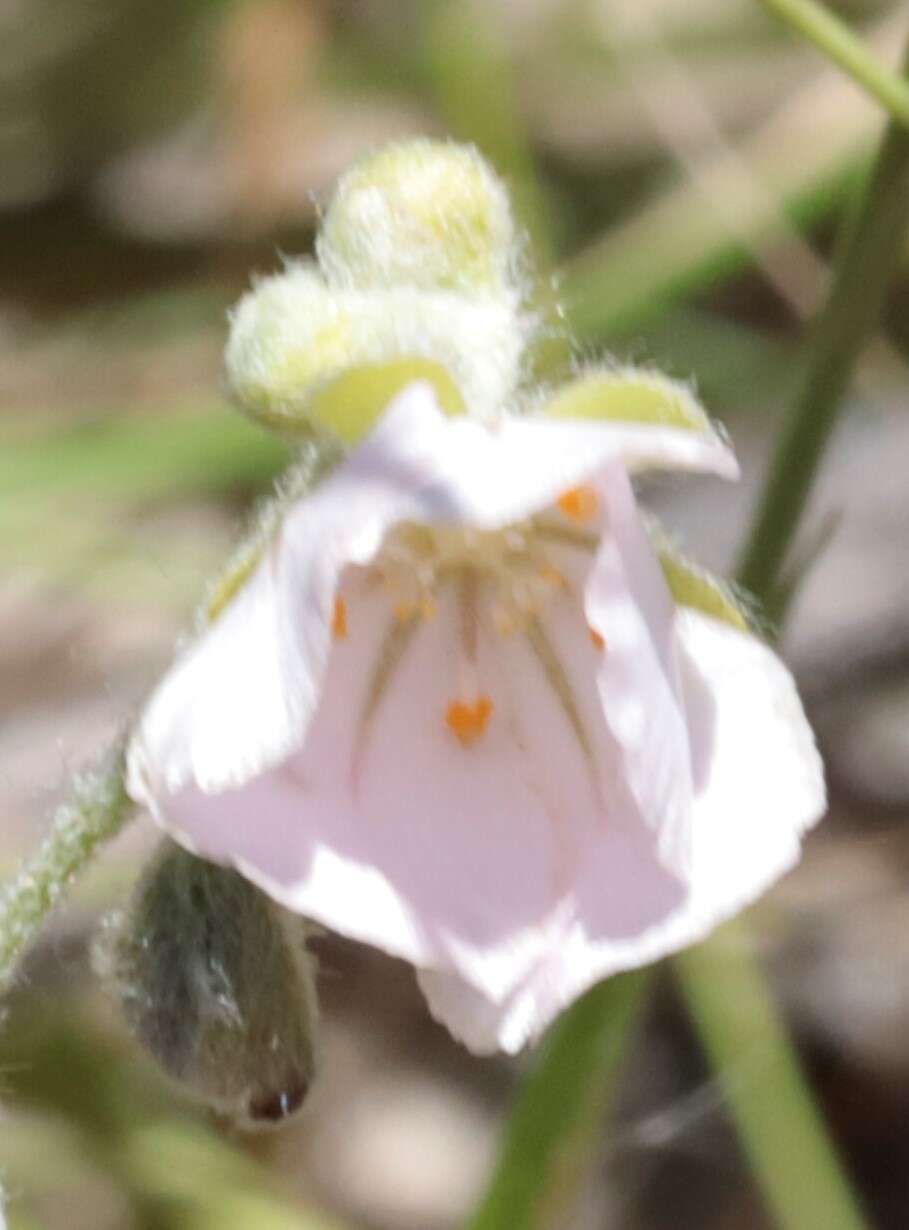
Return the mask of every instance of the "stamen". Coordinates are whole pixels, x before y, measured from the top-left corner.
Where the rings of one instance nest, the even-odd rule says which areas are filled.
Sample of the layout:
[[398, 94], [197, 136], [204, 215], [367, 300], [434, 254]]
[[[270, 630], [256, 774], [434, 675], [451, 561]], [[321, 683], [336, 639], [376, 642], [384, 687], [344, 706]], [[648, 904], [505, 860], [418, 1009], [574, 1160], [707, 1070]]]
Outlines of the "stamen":
[[555, 589], [562, 589], [567, 588], [567, 582], [565, 577], [562, 572], [551, 564], [546, 563], [540, 569], [540, 578], [548, 585]]
[[589, 636], [592, 643], [597, 650], [601, 651], [605, 649], [605, 639], [598, 631], [591, 627], [588, 627]]
[[341, 597], [336, 597], [334, 607], [332, 623], [332, 633], [335, 638], [341, 640], [346, 639], [348, 634], [347, 606], [345, 600]]
[[490, 697], [484, 695], [471, 703], [458, 700], [452, 702], [447, 706], [445, 718], [448, 728], [464, 747], [472, 746], [484, 733], [494, 709], [493, 703]]
[[592, 487], [584, 485], [567, 490], [557, 501], [557, 506], [568, 517], [573, 520], [582, 522], [592, 520], [598, 514], [599, 504], [596, 492]]

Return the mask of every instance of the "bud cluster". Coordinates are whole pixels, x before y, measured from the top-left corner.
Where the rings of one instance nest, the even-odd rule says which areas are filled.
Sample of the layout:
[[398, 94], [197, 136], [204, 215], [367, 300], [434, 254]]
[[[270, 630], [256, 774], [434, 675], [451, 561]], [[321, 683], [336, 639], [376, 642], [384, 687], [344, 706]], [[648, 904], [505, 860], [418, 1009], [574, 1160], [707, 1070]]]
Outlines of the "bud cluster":
[[520, 245], [505, 188], [474, 148], [419, 139], [392, 146], [361, 162], [342, 178], [324, 216], [316, 245], [317, 260], [292, 262], [280, 273], [260, 281], [235, 309], [226, 354], [227, 382], [243, 410], [270, 427], [289, 430], [313, 427], [330, 430], [350, 445], [363, 436], [394, 393], [418, 377], [432, 381], [445, 410], [491, 418], [511, 406], [520, 381], [522, 358], [534, 322], [524, 307], [525, 295], [520, 273]]

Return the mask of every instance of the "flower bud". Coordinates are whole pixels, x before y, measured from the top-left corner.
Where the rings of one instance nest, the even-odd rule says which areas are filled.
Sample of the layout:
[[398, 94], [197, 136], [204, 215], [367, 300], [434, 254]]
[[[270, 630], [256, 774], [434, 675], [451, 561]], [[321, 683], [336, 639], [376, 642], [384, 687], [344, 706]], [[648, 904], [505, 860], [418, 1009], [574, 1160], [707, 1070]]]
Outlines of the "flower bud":
[[518, 384], [527, 331], [533, 322], [518, 314], [514, 297], [477, 294], [469, 296], [446, 290], [424, 291], [408, 286], [356, 290], [328, 286], [311, 264], [297, 264], [262, 282], [242, 299], [234, 313], [225, 357], [228, 385], [242, 408], [265, 425], [282, 429], [327, 428], [348, 444], [355, 444], [369, 429], [397, 392], [417, 379], [430, 380], [443, 409], [452, 414], [466, 410], [483, 417], [498, 411], [511, 399]]
[[358, 163], [341, 179], [325, 215], [317, 243], [319, 259], [329, 281], [340, 286], [384, 286], [404, 284], [422, 288], [497, 291], [514, 283], [516, 236], [508, 195], [502, 183], [474, 147], [420, 138], [390, 146]]
[[226, 376], [231, 392], [250, 415], [274, 426], [302, 416], [314, 389], [332, 379], [358, 360], [358, 341], [351, 304], [327, 288], [316, 267], [303, 262], [292, 265], [283, 273], [264, 279], [243, 297], [231, 315], [231, 328], [225, 352]]
[[280, 1123], [301, 1107], [314, 1076], [317, 1004], [312, 957], [305, 951], [302, 928], [236, 872], [199, 859], [167, 841], [143, 876], [126, 911], [109, 921], [96, 950], [96, 962], [118, 995], [131, 1028], [169, 1076], [195, 1097], [248, 1127]]

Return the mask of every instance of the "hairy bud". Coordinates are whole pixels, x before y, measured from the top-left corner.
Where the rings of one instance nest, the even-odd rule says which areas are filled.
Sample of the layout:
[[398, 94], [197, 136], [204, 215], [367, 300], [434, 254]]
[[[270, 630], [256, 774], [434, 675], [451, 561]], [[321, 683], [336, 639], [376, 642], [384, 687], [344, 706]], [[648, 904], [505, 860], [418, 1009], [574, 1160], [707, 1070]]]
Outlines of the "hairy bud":
[[291, 919], [239, 874], [195, 857], [167, 841], [144, 874], [125, 913], [110, 919], [96, 949], [96, 963], [117, 993], [130, 1026], [171, 1078], [204, 1103], [249, 1127], [281, 1123], [301, 1107], [314, 1076], [317, 1009], [313, 958], [306, 953], [301, 923]]
[[370, 428], [397, 391], [418, 378], [431, 381], [440, 403], [450, 413], [492, 414], [509, 402], [519, 381], [527, 328], [532, 324], [517, 313], [514, 302], [492, 294], [468, 296], [445, 290], [425, 291], [405, 286], [361, 290], [331, 288], [312, 264], [298, 263], [259, 283], [235, 308], [225, 359], [229, 389], [248, 414], [271, 427], [296, 430], [301, 426], [327, 428], [347, 444], [356, 443]]
[[356, 165], [341, 179], [324, 218], [317, 246], [320, 262], [330, 282], [343, 286], [385, 286], [403, 284], [421, 288], [494, 291], [511, 285], [515, 272], [516, 234], [508, 196], [503, 184], [474, 147], [424, 139], [393, 144]]

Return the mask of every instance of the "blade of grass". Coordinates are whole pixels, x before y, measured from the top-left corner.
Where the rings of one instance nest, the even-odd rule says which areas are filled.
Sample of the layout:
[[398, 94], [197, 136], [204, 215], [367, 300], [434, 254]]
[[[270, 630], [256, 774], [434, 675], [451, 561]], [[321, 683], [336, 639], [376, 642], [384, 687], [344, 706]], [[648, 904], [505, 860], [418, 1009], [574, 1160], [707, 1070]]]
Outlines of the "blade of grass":
[[601, 1124], [615, 1090], [618, 1074], [632, 1031], [643, 1006], [646, 975], [637, 973], [600, 984], [588, 993], [552, 1027], [540, 1047], [532, 1069], [522, 1085], [509, 1122], [499, 1160], [484, 1199], [467, 1226], [472, 1230], [546, 1230], [569, 1223], [570, 1207], [597, 1145]]
[[784, 1230], [858, 1230], [866, 1223], [827, 1139], [826, 1127], [813, 1098], [767, 982], [752, 953], [747, 925], [739, 919], [715, 934], [710, 940], [675, 957], [676, 978], [712, 1068], [719, 1078], [743, 1145], [776, 1224]]
[[840, 66], [859, 85], [885, 108], [893, 118], [903, 125], [909, 127], [909, 83], [902, 77], [886, 68], [860, 39], [855, 36], [845, 22], [816, 0], [758, 0], [763, 6], [808, 40], [825, 55]]
[[[723, 154], [707, 162], [697, 183], [674, 184], [626, 222], [620, 224], [567, 264], [561, 289], [573, 330], [584, 341], [625, 334], [648, 322], [679, 296], [710, 286], [748, 265], [752, 246], [764, 244], [776, 234], [780, 213], [803, 227], [828, 213], [857, 181], [878, 112], [833, 69], [812, 80], [737, 148], [733, 161], [744, 161], [764, 190], [739, 212], [734, 233], [705, 203], [705, 192], [722, 193], [726, 180], [739, 174]], [[875, 30], [874, 46], [890, 48], [901, 35], [904, 21], [890, 18]]]
[[0, 499], [7, 501], [22, 493], [33, 500], [41, 491], [61, 495], [77, 492], [100, 499], [119, 498], [149, 500], [169, 496], [223, 491], [239, 485], [259, 485], [276, 475], [289, 458], [289, 451], [279, 440], [221, 406], [198, 411], [107, 417], [99, 422], [57, 427], [29, 437], [10, 431], [0, 432]]
[[815, 326], [804, 383], [779, 436], [763, 494], [741, 559], [739, 581], [761, 599], [772, 619], [779, 619], [783, 613], [778, 584], [781, 572], [840, 411], [855, 365], [879, 318], [888, 285], [899, 262], [909, 227], [909, 130], [891, 120], [869, 181], [840, 249], [832, 289]]

